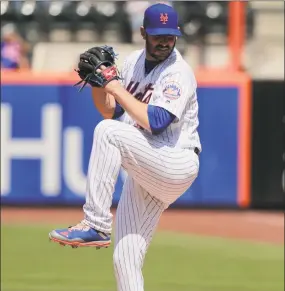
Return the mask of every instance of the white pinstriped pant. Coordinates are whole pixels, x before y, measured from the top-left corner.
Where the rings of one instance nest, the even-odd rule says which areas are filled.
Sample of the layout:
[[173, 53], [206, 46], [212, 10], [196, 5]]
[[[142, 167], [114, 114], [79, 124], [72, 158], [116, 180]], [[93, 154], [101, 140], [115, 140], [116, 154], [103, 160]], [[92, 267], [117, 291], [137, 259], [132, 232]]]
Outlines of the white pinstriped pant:
[[88, 170], [86, 202], [83, 207], [85, 215], [84, 221], [93, 228], [106, 233], [111, 233], [112, 227], [112, 215], [110, 211], [115, 186], [121, 166], [126, 170], [128, 174], [119, 203], [116, 216], [114, 263], [115, 272], [117, 281], [118, 291], [144, 291], [142, 271], [143, 261], [149, 244], [163, 211], [189, 188], [198, 175], [199, 165], [198, 157], [192, 149], [183, 149], [167, 146], [156, 137], [142, 131], [131, 125], [114, 120], [105, 119], [95, 127], [93, 145]]

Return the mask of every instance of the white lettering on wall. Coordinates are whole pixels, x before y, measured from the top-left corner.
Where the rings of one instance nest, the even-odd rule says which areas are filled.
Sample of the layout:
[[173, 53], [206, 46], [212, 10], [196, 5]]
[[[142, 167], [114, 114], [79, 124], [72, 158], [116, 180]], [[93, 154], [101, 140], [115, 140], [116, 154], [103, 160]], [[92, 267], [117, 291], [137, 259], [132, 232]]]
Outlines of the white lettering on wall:
[[1, 195], [7, 195], [11, 190], [11, 159], [41, 159], [41, 190], [44, 196], [57, 196], [60, 192], [61, 188], [60, 177], [60, 165], [61, 125], [61, 107], [55, 104], [49, 104], [42, 107], [42, 114], [41, 127], [42, 137], [38, 138], [12, 138], [12, 110], [11, 106], [3, 102], [1, 105]]
[[80, 128], [73, 127], [65, 130], [64, 133], [64, 149], [63, 151], [64, 155], [63, 159], [64, 165], [63, 164], [64, 170], [64, 176], [65, 182], [67, 186], [71, 191], [80, 196], [85, 197], [86, 183], [86, 177], [83, 172], [83, 134]]

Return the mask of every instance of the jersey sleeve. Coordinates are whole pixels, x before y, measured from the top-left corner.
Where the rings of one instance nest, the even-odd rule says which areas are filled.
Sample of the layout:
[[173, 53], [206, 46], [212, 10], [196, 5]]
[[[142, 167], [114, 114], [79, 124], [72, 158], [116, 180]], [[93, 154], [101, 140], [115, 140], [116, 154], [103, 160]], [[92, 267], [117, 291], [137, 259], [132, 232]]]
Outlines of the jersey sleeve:
[[195, 84], [193, 84], [192, 80], [189, 75], [189, 79], [181, 72], [176, 72], [178, 73], [169, 74], [162, 79], [159, 85], [153, 94], [153, 98], [152, 105], [159, 106], [166, 109], [171, 113], [176, 116], [177, 119], [180, 119], [185, 108], [187, 103], [195, 92], [196, 88]]
[[120, 104], [116, 101], [115, 100], [116, 104], [116, 105], [112, 119], [117, 119], [121, 117], [124, 113], [125, 111]]

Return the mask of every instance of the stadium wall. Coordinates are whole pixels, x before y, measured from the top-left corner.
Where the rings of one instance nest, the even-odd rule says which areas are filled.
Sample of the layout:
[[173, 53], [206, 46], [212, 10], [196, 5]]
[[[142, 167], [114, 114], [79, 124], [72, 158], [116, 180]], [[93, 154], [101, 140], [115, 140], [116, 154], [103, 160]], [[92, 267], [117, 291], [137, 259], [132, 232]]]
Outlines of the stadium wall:
[[[84, 201], [85, 184], [89, 157], [92, 143], [94, 127], [102, 120], [93, 105], [89, 87], [80, 93], [72, 86], [78, 79], [74, 74], [43, 74], [27, 72], [18, 73], [2, 72], [1, 101], [1, 195], [2, 205], [82, 205]], [[216, 71], [201, 70], [196, 72], [198, 82], [199, 114], [200, 121], [199, 130], [203, 149], [200, 158], [200, 173], [193, 185], [184, 195], [173, 204], [174, 207], [224, 207], [248, 208], [251, 203], [251, 152], [250, 148], [251, 124], [251, 81], [247, 74], [220, 70]], [[116, 187], [113, 204], [117, 204], [124, 179], [125, 173], [121, 171]]]

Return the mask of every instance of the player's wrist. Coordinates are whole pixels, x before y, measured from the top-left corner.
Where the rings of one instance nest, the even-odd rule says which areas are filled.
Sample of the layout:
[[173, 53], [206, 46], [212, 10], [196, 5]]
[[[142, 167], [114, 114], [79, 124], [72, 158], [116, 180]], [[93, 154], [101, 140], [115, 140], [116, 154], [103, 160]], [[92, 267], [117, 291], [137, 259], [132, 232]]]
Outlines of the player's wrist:
[[106, 84], [106, 86], [104, 88], [106, 92], [111, 94], [115, 92], [117, 88], [122, 87], [120, 82], [118, 80], [114, 79], [115, 80], [112, 80]]

